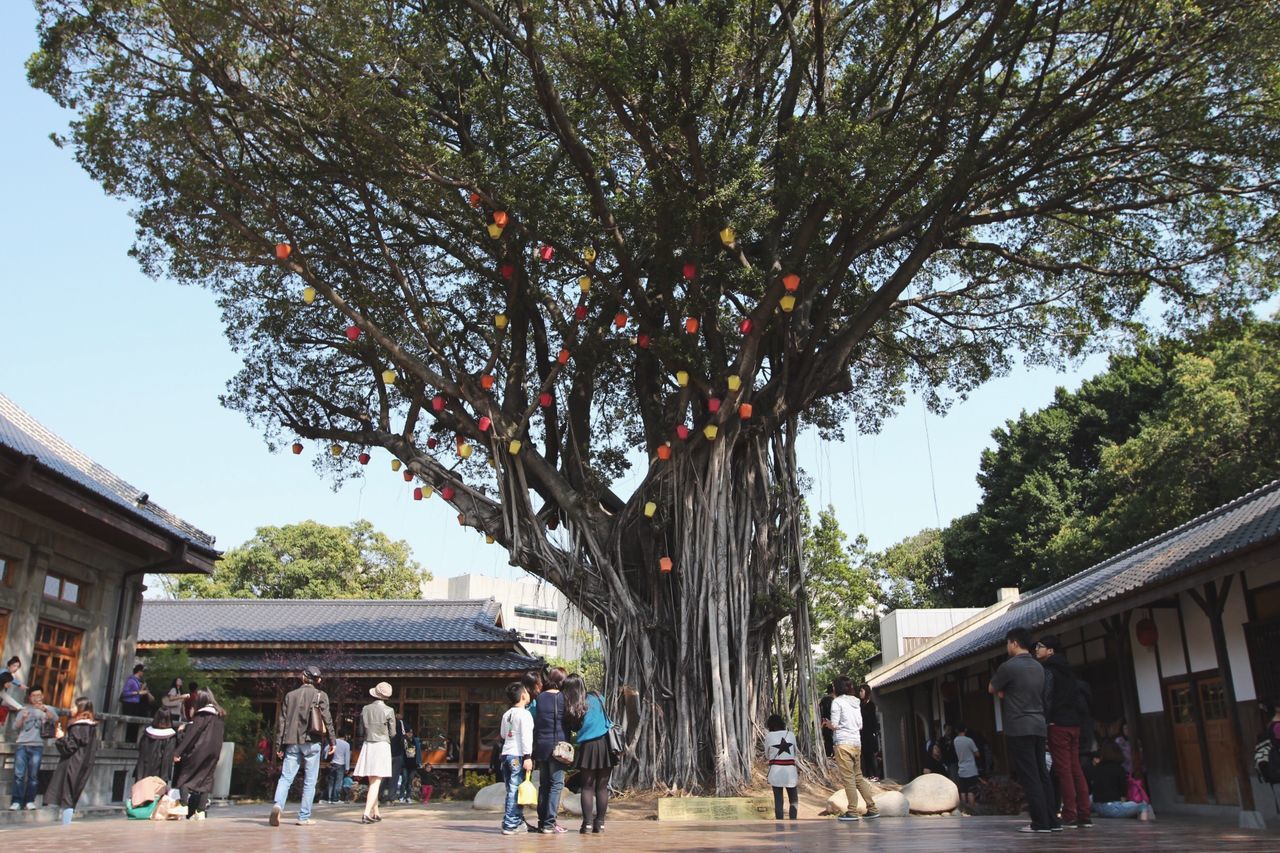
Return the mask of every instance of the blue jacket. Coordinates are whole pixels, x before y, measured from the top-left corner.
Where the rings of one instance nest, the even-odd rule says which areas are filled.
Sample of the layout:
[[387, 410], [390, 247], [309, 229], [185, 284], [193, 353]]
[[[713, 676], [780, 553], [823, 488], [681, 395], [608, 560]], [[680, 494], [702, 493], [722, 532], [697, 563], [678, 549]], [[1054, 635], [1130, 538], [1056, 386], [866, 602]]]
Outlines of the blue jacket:
[[599, 738], [608, 733], [609, 723], [604, 707], [602, 699], [594, 693], [589, 693], [586, 698], [587, 712], [577, 733], [577, 741], [581, 743]]

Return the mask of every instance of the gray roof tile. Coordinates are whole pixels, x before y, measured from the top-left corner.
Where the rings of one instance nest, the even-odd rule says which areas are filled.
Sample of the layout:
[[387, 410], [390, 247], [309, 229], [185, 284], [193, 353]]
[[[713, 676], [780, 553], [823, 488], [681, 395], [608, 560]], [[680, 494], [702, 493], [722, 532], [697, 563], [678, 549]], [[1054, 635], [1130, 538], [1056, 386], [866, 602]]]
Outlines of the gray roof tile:
[[[513, 652], [499, 651], [488, 653], [434, 654], [408, 653], [380, 654], [355, 654], [337, 659], [325, 658], [321, 663], [323, 669], [334, 669], [343, 673], [380, 673], [389, 672], [422, 673], [465, 672], [505, 672], [526, 671], [541, 665], [541, 659]], [[316, 662], [314, 658], [293, 653], [279, 656], [249, 655], [200, 655], [191, 658], [194, 670], [209, 672], [297, 672], [305, 666]]]
[[24, 456], [33, 456], [37, 464], [108, 501], [135, 518], [183, 539], [203, 552], [215, 554], [213, 537], [152, 502], [139, 504], [137, 499], [143, 492], [90, 458], [36, 420], [7, 396], [0, 394], [0, 446], [7, 447]]
[[192, 645], [215, 643], [296, 643], [319, 644], [395, 643], [399, 644], [440, 643], [465, 644], [516, 640], [516, 632], [497, 627], [502, 605], [492, 600], [306, 600], [220, 599], [212, 600], [150, 600], [142, 603], [138, 642]]
[[875, 685], [880, 688], [911, 679], [982, 652], [1001, 649], [1007, 631], [1019, 625], [1037, 632], [1144, 587], [1169, 581], [1234, 554], [1280, 538], [1280, 479], [1271, 483], [1064, 580], [1027, 593], [1003, 613], [975, 629], [937, 645]]

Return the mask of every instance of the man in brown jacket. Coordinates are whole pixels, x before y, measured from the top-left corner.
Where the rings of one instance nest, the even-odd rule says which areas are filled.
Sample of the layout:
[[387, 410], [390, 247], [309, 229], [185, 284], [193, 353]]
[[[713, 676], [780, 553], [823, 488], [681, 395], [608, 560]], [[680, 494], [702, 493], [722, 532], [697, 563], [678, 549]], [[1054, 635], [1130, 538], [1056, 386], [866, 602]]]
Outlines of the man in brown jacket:
[[[323, 744], [327, 741], [330, 755], [333, 751], [332, 740], [333, 725], [327, 694], [317, 687], [322, 677], [319, 668], [309, 664], [301, 674], [302, 684], [287, 694], [277, 723], [277, 757], [283, 759], [282, 769], [270, 818], [270, 824], [277, 827], [291, 786], [301, 766], [306, 768], [297, 824], [305, 826], [317, 823], [310, 817], [320, 765]], [[318, 710], [322, 724], [320, 731], [312, 723], [312, 709]]]

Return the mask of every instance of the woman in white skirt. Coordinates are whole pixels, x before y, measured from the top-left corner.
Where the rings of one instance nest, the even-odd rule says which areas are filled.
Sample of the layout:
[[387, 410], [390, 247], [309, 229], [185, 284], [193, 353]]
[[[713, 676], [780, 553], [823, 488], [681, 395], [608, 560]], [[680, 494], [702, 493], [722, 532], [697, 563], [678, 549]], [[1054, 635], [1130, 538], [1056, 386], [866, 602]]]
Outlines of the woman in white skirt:
[[395, 731], [395, 717], [393, 709], [384, 703], [392, 696], [392, 685], [381, 681], [369, 691], [374, 700], [363, 708], [361, 715], [365, 740], [352, 776], [368, 778], [368, 791], [365, 808], [362, 817], [362, 824], [369, 824], [381, 821], [378, 796], [383, 778], [390, 777], [392, 772], [391, 748], [390, 743]]

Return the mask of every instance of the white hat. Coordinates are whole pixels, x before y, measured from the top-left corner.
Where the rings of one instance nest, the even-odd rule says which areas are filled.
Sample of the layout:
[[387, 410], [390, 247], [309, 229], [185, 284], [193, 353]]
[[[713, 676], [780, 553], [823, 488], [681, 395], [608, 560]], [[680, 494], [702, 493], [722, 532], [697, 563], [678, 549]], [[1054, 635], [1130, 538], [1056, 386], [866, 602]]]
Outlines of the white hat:
[[370, 689], [369, 694], [377, 699], [385, 700], [391, 698], [392, 694], [392, 686], [386, 682], [379, 682], [376, 686]]

